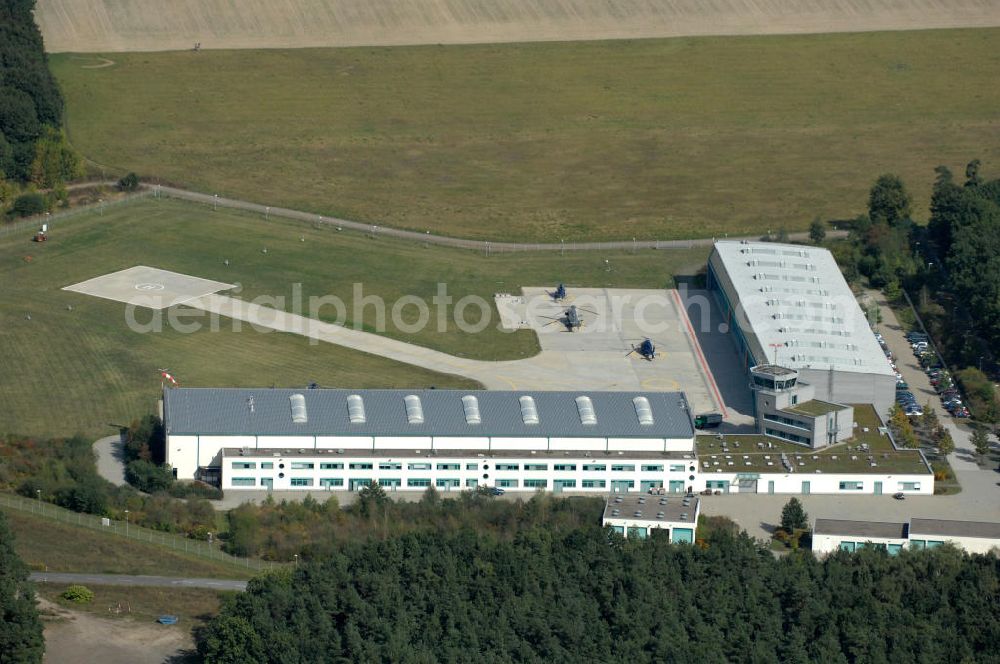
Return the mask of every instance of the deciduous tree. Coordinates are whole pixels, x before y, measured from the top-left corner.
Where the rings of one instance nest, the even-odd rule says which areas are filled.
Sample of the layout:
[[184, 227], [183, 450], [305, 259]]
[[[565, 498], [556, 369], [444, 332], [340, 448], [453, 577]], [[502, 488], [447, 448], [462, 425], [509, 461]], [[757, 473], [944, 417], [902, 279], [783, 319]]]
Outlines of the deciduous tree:
[[818, 245], [822, 243], [826, 236], [826, 229], [821, 219], [817, 216], [810, 225], [809, 236], [813, 243]]
[[984, 427], [980, 426], [976, 426], [973, 430], [970, 440], [977, 455], [981, 457], [985, 456], [989, 451], [990, 444], [988, 430]]
[[884, 223], [890, 226], [898, 226], [909, 220], [911, 215], [911, 199], [902, 181], [898, 176], [890, 174], [880, 176], [870, 191], [869, 198], [869, 217], [874, 224]]

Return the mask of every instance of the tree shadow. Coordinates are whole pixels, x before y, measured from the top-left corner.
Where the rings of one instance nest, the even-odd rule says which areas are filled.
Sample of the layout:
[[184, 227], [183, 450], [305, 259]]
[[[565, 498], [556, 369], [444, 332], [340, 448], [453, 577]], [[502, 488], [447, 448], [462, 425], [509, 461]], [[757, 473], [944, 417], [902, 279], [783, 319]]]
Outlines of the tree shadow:
[[778, 525], [769, 523], [763, 521], [759, 523], [759, 526], [762, 530], [772, 536], [778, 529]]
[[164, 664], [199, 664], [204, 661], [200, 654], [194, 649], [184, 649], [170, 656], [164, 660]]

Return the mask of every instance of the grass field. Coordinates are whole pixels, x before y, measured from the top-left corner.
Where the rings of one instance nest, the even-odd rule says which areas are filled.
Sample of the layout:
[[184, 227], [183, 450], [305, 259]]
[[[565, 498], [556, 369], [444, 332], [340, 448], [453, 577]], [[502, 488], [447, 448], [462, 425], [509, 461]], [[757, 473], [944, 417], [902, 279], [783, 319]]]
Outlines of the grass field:
[[16, 552], [28, 565], [43, 566], [49, 571], [58, 572], [108, 574], [126, 574], [220, 578], [248, 578], [255, 573], [231, 564], [226, 564], [109, 534], [102, 534], [86, 528], [58, 522], [41, 516], [5, 508], [3, 512], [16, 539]]
[[[430, 299], [443, 282], [455, 299], [475, 293], [491, 301], [496, 290], [515, 292], [522, 285], [543, 285], [562, 281], [581, 286], [666, 286], [672, 274], [697, 270], [706, 260], [708, 248], [630, 253], [509, 254], [487, 258], [471, 252], [368, 237], [290, 221], [264, 220], [246, 213], [219, 210], [180, 201], [148, 199], [107, 208], [103, 216], [93, 213], [57, 225], [45, 245], [32, 244], [25, 232], [0, 237], [0, 363], [0, 431], [34, 434], [101, 434], [154, 408], [160, 384], [157, 368], [169, 368], [186, 386], [303, 386], [313, 381], [325, 386], [387, 387], [418, 386], [461, 387], [471, 382], [325, 344], [312, 346], [304, 339], [287, 334], [234, 331], [226, 318], [215, 332], [137, 334], [128, 329], [122, 304], [60, 290], [63, 286], [138, 264], [142, 264], [242, 285], [241, 298], [266, 294], [291, 298], [293, 283], [301, 283], [303, 296], [333, 294], [344, 299], [351, 314], [353, 283], [362, 283], [365, 295], [380, 295], [390, 303], [406, 293]], [[388, 335], [459, 355], [489, 359], [525, 357], [538, 352], [537, 339], [533, 332], [502, 333], [493, 326], [476, 335], [461, 333], [452, 322], [442, 334], [431, 328], [409, 336], [389, 326]], [[367, 307], [361, 320], [365, 330], [374, 325], [375, 308]], [[612, 271], [605, 271], [604, 258], [609, 258]]]
[[946, 163], [959, 172], [971, 158], [1000, 163], [1000, 29], [853, 34], [459, 46], [110, 54], [115, 66], [85, 69], [95, 61], [62, 54], [51, 59], [65, 93], [70, 140], [85, 154], [113, 171], [132, 170], [203, 191], [387, 225], [470, 237], [515, 240], [661, 239], [765, 232], [768, 228], [805, 229], [814, 217], [846, 218], [865, 210], [869, 185], [884, 171], [900, 173], [914, 194], [916, 215], [925, 217], [934, 166]]

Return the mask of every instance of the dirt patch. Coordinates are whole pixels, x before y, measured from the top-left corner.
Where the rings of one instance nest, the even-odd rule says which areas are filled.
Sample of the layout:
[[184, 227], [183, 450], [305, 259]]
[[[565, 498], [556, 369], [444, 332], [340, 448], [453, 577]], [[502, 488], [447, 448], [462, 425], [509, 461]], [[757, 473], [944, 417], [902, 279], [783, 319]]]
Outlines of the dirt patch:
[[722, 0], [654, 0], [628, 3], [603, 0], [326, 0], [174, 0], [168, 4], [158, 0], [39, 0], [35, 14], [50, 52], [88, 52], [190, 50], [197, 44], [206, 49], [244, 49], [379, 45], [476, 43], [639, 38], [703, 35], [782, 34], [1000, 26], [1000, 3], [989, 0]]
[[39, 599], [45, 625], [46, 651], [44, 661], [53, 663], [76, 662], [102, 662], [106, 664], [161, 664], [166, 661], [183, 662], [193, 655], [195, 646], [189, 630], [180, 626], [165, 626], [128, 619], [109, 620], [65, 608], [43, 599]]

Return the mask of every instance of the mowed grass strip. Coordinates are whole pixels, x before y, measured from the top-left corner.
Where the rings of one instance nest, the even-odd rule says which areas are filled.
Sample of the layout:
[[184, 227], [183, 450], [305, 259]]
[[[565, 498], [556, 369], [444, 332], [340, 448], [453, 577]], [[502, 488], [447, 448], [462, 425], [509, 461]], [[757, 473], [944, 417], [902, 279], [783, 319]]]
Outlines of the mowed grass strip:
[[[138, 415], [154, 411], [160, 385], [158, 369], [167, 368], [186, 386], [296, 387], [313, 382], [330, 387], [473, 387], [474, 382], [326, 344], [315, 344], [295, 335], [256, 331], [245, 324], [237, 331], [229, 318], [219, 318], [213, 332], [210, 318], [182, 308], [180, 322], [200, 324], [201, 330], [185, 334], [164, 323], [161, 333], [136, 333], [129, 328], [124, 304], [61, 290], [64, 286], [140, 264], [240, 285], [239, 297], [273, 296], [269, 304], [292, 311], [295, 286], [299, 283], [306, 316], [310, 296], [335, 295], [345, 303], [346, 325], [378, 330], [376, 306], [365, 306], [355, 318], [354, 293], [382, 298], [386, 305], [386, 335], [458, 355], [488, 360], [528, 357], [539, 351], [533, 331], [501, 332], [492, 299], [496, 291], [517, 292], [522, 285], [619, 286], [659, 288], [671, 285], [673, 273], [692, 273], [704, 265], [708, 249], [599, 253], [505, 254], [488, 258], [475, 252], [414, 244], [279, 220], [173, 200], [146, 200], [107, 208], [103, 216], [93, 212], [56, 225], [45, 245], [32, 244], [26, 231], [0, 238], [0, 383], [0, 430], [34, 435], [109, 434]], [[417, 295], [430, 309], [429, 325], [413, 334], [401, 331], [392, 324], [391, 308], [403, 295]], [[454, 322], [454, 301], [475, 294], [489, 305], [490, 324], [479, 334], [462, 332]], [[453, 299], [441, 329], [432, 300], [441, 284]], [[403, 322], [412, 324], [420, 314], [415, 306], [402, 308]], [[323, 320], [336, 320], [336, 308], [327, 306], [316, 312]], [[147, 325], [154, 314], [140, 308], [134, 318]], [[464, 318], [477, 322], [479, 308], [472, 306]]]
[[805, 229], [814, 217], [845, 218], [865, 210], [867, 190], [881, 172], [898, 172], [914, 191], [916, 215], [925, 215], [934, 166], [944, 163], [958, 170], [973, 157], [1000, 163], [1000, 29], [460, 46], [110, 54], [116, 65], [92, 70], [68, 53], [51, 58], [66, 98], [70, 140], [90, 158], [115, 170], [132, 170], [199, 190], [386, 225], [475, 238], [536, 241], [681, 238]]
[[16, 539], [15, 548], [18, 554], [25, 562], [34, 567], [43, 567], [52, 572], [170, 576], [204, 578], [248, 578], [256, 574], [256, 570], [243, 570], [237, 565], [218, 562], [164, 547], [128, 539], [109, 533], [96, 532], [88, 528], [60, 522], [35, 514], [4, 508], [3, 512]]

